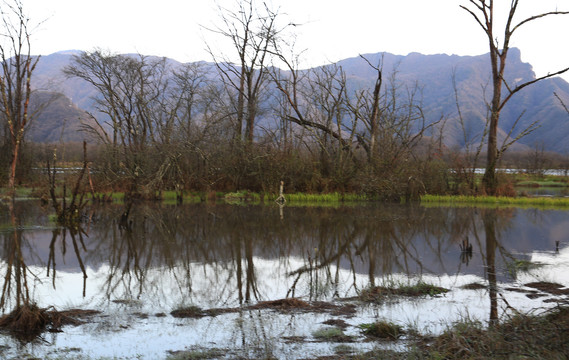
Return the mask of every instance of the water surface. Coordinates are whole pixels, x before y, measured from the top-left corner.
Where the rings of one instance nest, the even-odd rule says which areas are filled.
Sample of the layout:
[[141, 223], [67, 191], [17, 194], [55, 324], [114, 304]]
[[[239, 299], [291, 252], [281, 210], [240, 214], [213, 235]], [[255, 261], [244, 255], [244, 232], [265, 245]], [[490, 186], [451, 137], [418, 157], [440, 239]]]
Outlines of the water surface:
[[[168, 357], [168, 351], [195, 349], [214, 349], [253, 358], [269, 354], [278, 358], [295, 358], [331, 354], [336, 344], [313, 342], [313, 331], [326, 327], [323, 321], [340, 318], [349, 325], [345, 332], [357, 340], [349, 346], [360, 352], [380, 345], [363, 341], [357, 325], [383, 319], [413, 327], [425, 333], [438, 333], [452, 322], [467, 316], [487, 322], [507, 316], [505, 301], [520, 312], [552, 307], [560, 297], [547, 294], [529, 294], [528, 282], [547, 281], [569, 285], [568, 211], [506, 208], [446, 207], [376, 204], [334, 207], [242, 206], [219, 204], [194, 204], [171, 206], [152, 203], [133, 204], [127, 217], [123, 216], [127, 205], [94, 206], [88, 209], [82, 229], [57, 228], [49, 220], [50, 210], [33, 201], [21, 201], [11, 207], [0, 205], [0, 236], [4, 239], [0, 254], [6, 300], [3, 311], [10, 312], [23, 285], [27, 284], [30, 297], [42, 307], [96, 309], [103, 312], [91, 322], [77, 327], [65, 326], [62, 333], [47, 334], [42, 341], [21, 345], [7, 335], [0, 335], [1, 354], [15, 358], [25, 353], [44, 357], [68, 351], [70, 358], [78, 356], [156, 359]], [[373, 305], [358, 304], [356, 313], [348, 315], [325, 313], [282, 313], [271, 310], [243, 311], [196, 319], [178, 319], [169, 315], [172, 310], [185, 306], [197, 306], [203, 309], [220, 308], [241, 308], [264, 301], [295, 297], [311, 302], [320, 301], [341, 304], [370, 286], [413, 283], [421, 280], [451, 289], [445, 296], [414, 299], [400, 298]], [[480, 290], [463, 290], [462, 285], [474, 283], [484, 285]], [[538, 261], [542, 266], [528, 269], [515, 265]], [[302, 337], [306, 341], [290, 343], [289, 337]]]

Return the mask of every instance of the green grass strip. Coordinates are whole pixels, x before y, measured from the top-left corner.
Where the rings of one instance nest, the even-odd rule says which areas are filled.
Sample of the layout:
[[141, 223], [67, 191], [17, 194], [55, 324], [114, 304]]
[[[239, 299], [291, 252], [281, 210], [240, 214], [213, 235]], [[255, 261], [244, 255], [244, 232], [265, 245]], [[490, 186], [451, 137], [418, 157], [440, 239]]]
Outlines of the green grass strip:
[[421, 197], [421, 202], [424, 204], [450, 204], [454, 205], [458, 204], [475, 205], [494, 205], [499, 206], [503, 205], [521, 207], [537, 207], [558, 208], [569, 209], [569, 198], [539, 197], [513, 197], [479, 196], [468, 196], [460, 195], [456, 196], [452, 195], [425, 195]]

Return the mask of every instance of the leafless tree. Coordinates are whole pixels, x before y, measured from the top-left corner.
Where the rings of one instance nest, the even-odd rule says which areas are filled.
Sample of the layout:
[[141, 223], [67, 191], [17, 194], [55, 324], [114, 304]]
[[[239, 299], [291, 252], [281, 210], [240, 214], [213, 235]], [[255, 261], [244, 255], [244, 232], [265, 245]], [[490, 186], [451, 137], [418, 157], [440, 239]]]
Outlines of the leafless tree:
[[235, 51], [238, 61], [232, 61], [233, 56], [222, 54], [210, 45], [208, 47], [231, 100], [232, 113], [235, 123], [235, 139], [249, 144], [253, 142], [257, 116], [260, 110], [260, 103], [267, 84], [267, 69], [270, 62], [270, 58], [274, 52], [274, 45], [282, 32], [287, 28], [288, 24], [282, 25], [278, 22], [279, 16], [278, 10], [273, 10], [265, 3], [261, 6], [257, 7], [254, 0], [236, 1], [236, 9], [229, 9], [218, 6], [222, 25], [210, 30], [228, 40]]
[[35, 115], [30, 109], [30, 99], [32, 92], [31, 79], [39, 58], [31, 55], [31, 24], [20, 0], [0, 3], [0, 10], [2, 14], [2, 24], [0, 46], [0, 58], [2, 70], [0, 74], [0, 112], [1, 120], [7, 124], [7, 133], [11, 149], [8, 186], [10, 190], [14, 192], [17, 165], [21, 149], [25, 138], [25, 134]]
[[[75, 77], [85, 80], [97, 90], [96, 102], [98, 111], [103, 115], [103, 119], [98, 120], [98, 129], [89, 129], [99, 135], [100, 139], [112, 149], [107, 171], [111, 173], [119, 173], [131, 181], [131, 193], [138, 193], [142, 184], [150, 191], [163, 180], [167, 173], [180, 155], [169, 148], [181, 123], [190, 121], [192, 95], [189, 89], [199, 85], [186, 82], [198, 79], [184, 76], [183, 72], [175, 75], [165, 58], [149, 58], [144, 56], [116, 55], [98, 50], [91, 52], [85, 52], [74, 57], [71, 64], [64, 69], [65, 74], [70, 77]], [[152, 153], [156, 154], [159, 146], [162, 151], [156, 158], [151, 158]], [[110, 135], [105, 131], [105, 127], [110, 127], [111, 131]]]
[[487, 164], [483, 180], [484, 185], [488, 193], [494, 194], [497, 188], [496, 167], [501, 154], [498, 148], [497, 138], [500, 115], [503, 108], [514, 95], [524, 88], [537, 82], [567, 72], [569, 67], [525, 82], [510, 84], [506, 81], [505, 72], [510, 44], [512, 37], [517, 30], [533, 21], [554, 15], [569, 14], [569, 11], [554, 11], [537, 14], [519, 21], [515, 18], [520, 0], [511, 0], [502, 36], [498, 37], [498, 30], [494, 27], [502, 20], [496, 17], [494, 6], [494, 0], [469, 0], [468, 4], [459, 6], [471, 15], [483, 30], [489, 42], [490, 58], [492, 73], [492, 86], [493, 92], [490, 107], [490, 116], [487, 153]]

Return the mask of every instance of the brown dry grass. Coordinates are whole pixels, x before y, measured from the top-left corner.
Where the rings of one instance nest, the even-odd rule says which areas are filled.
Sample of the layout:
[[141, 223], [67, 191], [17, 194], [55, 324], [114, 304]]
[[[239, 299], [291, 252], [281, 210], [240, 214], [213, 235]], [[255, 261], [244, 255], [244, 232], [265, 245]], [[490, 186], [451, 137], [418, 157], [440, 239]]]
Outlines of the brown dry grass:
[[359, 300], [366, 302], [380, 302], [388, 297], [393, 296], [420, 297], [423, 296], [437, 296], [445, 293], [450, 290], [426, 283], [420, 282], [414, 285], [404, 285], [396, 287], [394, 286], [377, 286], [362, 290], [359, 296]]
[[482, 328], [481, 324], [465, 323], [457, 324], [435, 339], [428, 347], [427, 358], [479, 359], [567, 359], [569, 352], [569, 308], [557, 308], [544, 315], [539, 316], [523, 314], [516, 314], [503, 322], [487, 329]]
[[25, 337], [30, 336], [35, 337], [45, 330], [52, 322], [52, 316], [49, 314], [48, 309], [40, 308], [34, 304], [27, 304], [16, 307], [12, 312], [5, 315], [0, 318], [0, 328], [5, 329], [14, 334], [20, 334]]
[[9, 313], [0, 318], [0, 329], [6, 330], [21, 341], [32, 341], [45, 331], [57, 332], [61, 331], [61, 327], [65, 325], [79, 325], [85, 322], [77, 319], [87, 316], [91, 316], [100, 312], [92, 310], [78, 310], [78, 309], [63, 311], [57, 311], [52, 308], [41, 308], [32, 303], [19, 306]]

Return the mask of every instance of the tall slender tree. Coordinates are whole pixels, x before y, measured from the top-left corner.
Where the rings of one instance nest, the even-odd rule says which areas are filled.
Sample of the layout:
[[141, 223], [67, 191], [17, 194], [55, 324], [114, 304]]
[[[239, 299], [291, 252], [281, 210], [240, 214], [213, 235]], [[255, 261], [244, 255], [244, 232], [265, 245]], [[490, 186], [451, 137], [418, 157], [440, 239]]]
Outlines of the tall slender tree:
[[1, 63], [0, 84], [0, 115], [7, 126], [7, 133], [11, 149], [8, 184], [10, 191], [14, 193], [16, 174], [16, 170], [21, 149], [25, 136], [26, 131], [33, 119], [33, 114], [30, 110], [31, 84], [32, 74], [40, 58], [31, 56], [31, 37], [30, 19], [25, 13], [21, 0], [0, 3], [0, 11], [2, 15], [2, 22], [0, 44], [0, 59]]
[[227, 91], [230, 95], [235, 123], [235, 139], [249, 144], [253, 142], [256, 121], [260, 110], [259, 106], [268, 78], [267, 70], [274, 50], [274, 45], [283, 30], [290, 24], [280, 25], [278, 21], [279, 15], [278, 10], [273, 10], [265, 3], [257, 8], [255, 0], [247, 0], [245, 1], [236, 1], [236, 10], [219, 7], [222, 26], [210, 30], [228, 40], [235, 52], [231, 55], [221, 54], [208, 45], [209, 51], [214, 59], [221, 78], [226, 85]]
[[555, 15], [569, 14], [569, 11], [554, 11], [537, 14], [520, 20], [517, 19], [516, 14], [518, 10], [519, 0], [511, 0], [502, 37], [498, 36], [499, 31], [495, 28], [501, 19], [497, 18], [495, 11], [495, 0], [469, 0], [467, 5], [460, 5], [460, 7], [469, 13], [483, 30], [488, 40], [490, 53], [490, 59], [492, 74], [492, 98], [490, 104], [490, 112], [487, 154], [487, 163], [483, 181], [484, 187], [489, 194], [495, 194], [497, 189], [496, 169], [497, 163], [502, 154], [498, 147], [497, 139], [498, 127], [501, 111], [510, 99], [518, 92], [526, 87], [544, 79], [556, 76], [568, 71], [569, 67], [526, 82], [510, 84], [506, 81], [505, 74], [508, 54], [512, 37], [520, 28], [536, 20]]

